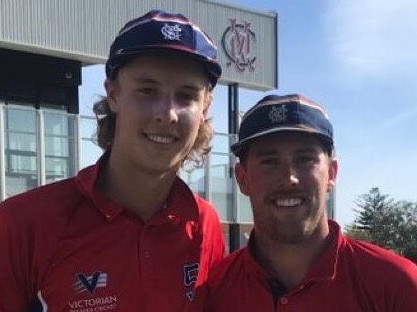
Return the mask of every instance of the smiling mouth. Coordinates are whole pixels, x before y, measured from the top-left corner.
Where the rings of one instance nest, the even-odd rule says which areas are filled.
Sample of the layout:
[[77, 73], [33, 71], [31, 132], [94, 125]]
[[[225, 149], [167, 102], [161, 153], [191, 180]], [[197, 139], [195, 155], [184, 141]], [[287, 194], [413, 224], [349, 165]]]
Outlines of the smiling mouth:
[[302, 201], [302, 199], [300, 198], [287, 198], [283, 199], [279, 199], [274, 202], [276, 206], [283, 207], [295, 207], [301, 205]]
[[162, 144], [166, 145], [171, 144], [176, 141], [176, 138], [175, 138], [171, 136], [165, 136], [150, 134], [145, 134], [145, 137], [149, 140], [155, 143]]

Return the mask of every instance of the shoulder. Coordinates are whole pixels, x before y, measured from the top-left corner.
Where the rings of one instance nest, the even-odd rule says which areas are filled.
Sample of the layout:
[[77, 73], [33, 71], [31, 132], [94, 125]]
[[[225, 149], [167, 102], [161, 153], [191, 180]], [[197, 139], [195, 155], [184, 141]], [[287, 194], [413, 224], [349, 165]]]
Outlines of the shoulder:
[[400, 256], [392, 251], [374, 244], [367, 242], [355, 239], [350, 237], [344, 236], [343, 239], [343, 249], [344, 253], [349, 255], [352, 259], [357, 259], [361, 261], [370, 262], [380, 265], [395, 266], [407, 266], [414, 263], [405, 258]]
[[345, 238], [345, 245], [342, 253], [339, 258], [341, 267], [348, 268], [348, 273], [356, 282], [356, 291], [358, 291], [358, 296], [365, 294], [366, 299], [376, 307], [378, 311], [413, 311], [417, 304], [417, 266], [409, 260], [398, 255], [393, 252], [369, 243], [349, 238]]
[[245, 265], [247, 261], [248, 254], [247, 256], [248, 251], [247, 246], [243, 248], [235, 251], [223, 259], [213, 267], [209, 274], [208, 287], [213, 289], [217, 288], [221, 286], [224, 287], [230, 282], [234, 284], [242, 277], [245, 275]]
[[49, 213], [49, 210], [53, 210], [63, 206], [70, 201], [77, 200], [77, 193], [74, 178], [68, 179], [38, 187], [24, 193], [8, 198], [0, 204], [0, 211], [3, 213], [7, 213], [19, 215], [21, 217], [28, 215], [41, 215]]
[[50, 248], [66, 229], [76, 209], [80, 206], [80, 197], [76, 190], [74, 179], [70, 179], [40, 187], [20, 195], [12, 197], [4, 201], [0, 206], [0, 227], [2, 227], [2, 239], [8, 239], [20, 245], [21, 249], [38, 247], [43, 249]]
[[196, 194], [194, 194], [194, 197], [196, 201], [200, 214], [201, 215], [203, 215], [209, 218], [212, 218], [219, 219], [219, 216], [217, 210], [212, 203], [209, 202], [205, 199]]
[[92, 176], [90, 168], [85, 168], [77, 174], [77, 176], [35, 188], [24, 193], [8, 198], [0, 204], [0, 219], [17, 229], [20, 227], [34, 230], [39, 229], [39, 225], [46, 224], [50, 232], [54, 227], [58, 229], [66, 223], [68, 218], [74, 215], [77, 209], [88, 202], [86, 197], [90, 196], [80, 183], [81, 178], [88, 175]]
[[[35, 240], [39, 242], [39, 246], [48, 245], [47, 241], [53, 240], [56, 233], [61, 231], [66, 222], [67, 216], [66, 208], [74, 202], [78, 200], [75, 190], [76, 187], [73, 178], [69, 179], [36, 188], [21, 194], [8, 198], [0, 204], [0, 225], [2, 233], [1, 240], [10, 240], [20, 245], [21, 251], [26, 247], [35, 245]], [[39, 240], [43, 240], [42, 244]]]
[[340, 258], [345, 261], [351, 266], [355, 266], [357, 271], [361, 271], [368, 276], [374, 276], [375, 280], [385, 281], [392, 285], [396, 283], [412, 283], [417, 291], [417, 266], [411, 261], [394, 253], [394, 252], [373, 244], [348, 237], [343, 237], [343, 247], [341, 251]]

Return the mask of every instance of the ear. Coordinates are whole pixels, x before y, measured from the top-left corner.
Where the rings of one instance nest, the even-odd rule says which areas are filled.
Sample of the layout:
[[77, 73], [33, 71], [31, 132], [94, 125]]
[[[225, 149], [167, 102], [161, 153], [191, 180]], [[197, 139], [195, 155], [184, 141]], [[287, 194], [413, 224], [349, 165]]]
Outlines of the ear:
[[337, 159], [333, 158], [329, 160], [330, 164], [329, 165], [329, 174], [328, 172], [329, 177], [327, 189], [328, 192], [331, 192], [335, 186], [338, 169], [338, 164]]
[[205, 97], [203, 106], [202, 117], [203, 121], [207, 119], [209, 114], [209, 110], [213, 99], [213, 95], [212, 91], [207, 91]]
[[117, 101], [118, 95], [118, 87], [117, 82], [106, 79], [104, 83], [104, 87], [106, 91], [108, 101], [110, 109], [113, 113], [116, 113], [118, 109], [118, 99]]
[[235, 165], [235, 174], [236, 180], [239, 186], [240, 190], [244, 195], [249, 196], [249, 192], [247, 182], [247, 177], [246, 170], [245, 166], [241, 163], [240, 162]]

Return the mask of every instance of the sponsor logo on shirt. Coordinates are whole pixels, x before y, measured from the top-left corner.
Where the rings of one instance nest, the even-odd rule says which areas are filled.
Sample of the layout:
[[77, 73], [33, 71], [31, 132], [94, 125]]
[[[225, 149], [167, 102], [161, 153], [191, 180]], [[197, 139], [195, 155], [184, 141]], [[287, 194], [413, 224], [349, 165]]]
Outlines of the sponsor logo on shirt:
[[91, 294], [95, 294], [94, 293], [97, 288], [105, 288], [107, 285], [107, 273], [100, 272], [96, 272], [89, 276], [84, 275], [86, 274], [80, 273], [78, 275], [78, 281], [74, 284], [74, 288], [77, 294], [87, 291]]
[[104, 296], [106, 297], [101, 297], [81, 300], [77, 300], [68, 302], [69, 308], [70, 308], [69, 312], [86, 312], [116, 310], [117, 308], [117, 296]]
[[195, 285], [197, 281], [197, 279], [199, 268], [199, 263], [190, 263], [192, 264], [187, 264], [183, 266], [184, 282], [185, 290], [186, 297], [191, 301], [193, 301], [195, 296]]
[[82, 273], [77, 274], [77, 279], [73, 286], [74, 292], [78, 295], [85, 293], [90, 294], [90, 298], [86, 299], [77, 300], [69, 301], [68, 304], [70, 312], [86, 312], [116, 310], [117, 308], [117, 296], [113, 295], [96, 297], [94, 296], [98, 288], [107, 288], [107, 273], [97, 271], [90, 275]]

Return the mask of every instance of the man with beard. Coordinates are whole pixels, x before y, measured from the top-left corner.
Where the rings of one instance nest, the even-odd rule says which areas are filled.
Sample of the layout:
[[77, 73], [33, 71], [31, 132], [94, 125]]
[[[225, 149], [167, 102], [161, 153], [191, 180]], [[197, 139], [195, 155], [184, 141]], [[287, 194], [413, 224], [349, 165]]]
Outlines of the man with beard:
[[339, 311], [360, 312], [402, 312], [417, 311], [417, 266], [410, 261], [380, 247], [344, 236], [337, 222], [328, 219], [326, 205], [328, 195], [335, 187], [338, 163], [334, 155], [333, 128], [323, 107], [307, 98], [297, 94], [284, 96], [270, 95], [265, 97], [244, 115], [240, 126], [238, 142], [232, 146], [232, 151], [240, 159], [235, 169], [236, 178], [242, 193], [249, 196], [254, 216], [254, 226], [247, 247], [235, 252], [221, 262], [210, 272], [208, 283], [198, 291], [199, 300], [204, 303], [206, 312], [257, 311], [304, 311], [331, 312]]

